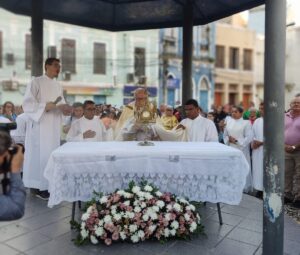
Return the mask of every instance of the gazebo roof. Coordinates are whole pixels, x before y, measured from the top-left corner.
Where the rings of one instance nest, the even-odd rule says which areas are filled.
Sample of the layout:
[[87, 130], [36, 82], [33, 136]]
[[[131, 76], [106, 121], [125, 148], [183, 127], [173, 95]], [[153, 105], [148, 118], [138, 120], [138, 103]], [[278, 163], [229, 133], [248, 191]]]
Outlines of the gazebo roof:
[[[265, 0], [50, 0], [43, 3], [43, 16], [45, 19], [93, 28], [114, 31], [136, 30], [183, 26], [183, 5], [188, 1], [193, 1], [194, 17], [194, 25], [202, 25], [260, 5], [265, 3]], [[0, 6], [14, 13], [31, 16], [31, 4], [32, 0], [0, 0]]]

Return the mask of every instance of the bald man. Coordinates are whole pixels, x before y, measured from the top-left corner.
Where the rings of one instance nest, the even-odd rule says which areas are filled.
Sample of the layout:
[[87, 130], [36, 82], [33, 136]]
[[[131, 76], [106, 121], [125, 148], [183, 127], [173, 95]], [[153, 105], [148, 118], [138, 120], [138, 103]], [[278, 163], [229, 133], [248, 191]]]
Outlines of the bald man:
[[[141, 133], [138, 127], [139, 126], [134, 124], [136, 124], [135, 116], [134, 114], [148, 104], [149, 104], [147, 88], [139, 88], [135, 90], [134, 95], [135, 100], [124, 107], [124, 109], [117, 123], [115, 130], [115, 140], [123, 141], [126, 140], [143, 140], [142, 136], [136, 137], [136, 133]], [[145, 139], [150, 140], [153, 138], [151, 137], [144, 137]], [[128, 137], [131, 133], [134, 137]], [[154, 107], [153, 104], [152, 107]]]

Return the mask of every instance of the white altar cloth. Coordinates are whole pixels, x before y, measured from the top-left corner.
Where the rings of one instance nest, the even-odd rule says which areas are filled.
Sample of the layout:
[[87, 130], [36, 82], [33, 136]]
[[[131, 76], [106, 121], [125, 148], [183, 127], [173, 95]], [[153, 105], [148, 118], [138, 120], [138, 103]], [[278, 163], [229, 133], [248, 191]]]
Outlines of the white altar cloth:
[[242, 152], [231, 147], [218, 143], [184, 142], [154, 142], [156, 146], [138, 146], [136, 142], [69, 142], [56, 149], [51, 155], [45, 170], [44, 175], [49, 182], [50, 197], [48, 203], [49, 208], [63, 201], [86, 201], [91, 199], [94, 191], [106, 193], [112, 192], [118, 189], [126, 188], [131, 179], [137, 182], [143, 178], [157, 186], [163, 191], [170, 192], [197, 201], [220, 202], [234, 205], [240, 202], [247, 175], [249, 171], [249, 166]]

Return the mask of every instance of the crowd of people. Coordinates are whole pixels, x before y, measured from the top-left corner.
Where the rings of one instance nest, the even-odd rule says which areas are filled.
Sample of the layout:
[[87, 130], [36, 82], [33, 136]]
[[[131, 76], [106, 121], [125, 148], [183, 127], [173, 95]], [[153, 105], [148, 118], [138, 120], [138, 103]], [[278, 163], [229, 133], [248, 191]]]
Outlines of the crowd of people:
[[[10, 133], [16, 141], [24, 144], [26, 149], [23, 171], [23, 179], [25, 187], [31, 188], [39, 198], [45, 199], [49, 197], [47, 180], [43, 177], [43, 171], [52, 151], [65, 142], [88, 141], [98, 141], [159, 140], [195, 141], [206, 142], [219, 142], [242, 151], [250, 166], [251, 170], [247, 178], [245, 192], [255, 190], [258, 197], [262, 197], [263, 185], [263, 127], [264, 103], [260, 104], [258, 110], [253, 105], [245, 111], [241, 106], [226, 105], [214, 107], [208, 113], [204, 113], [196, 100], [190, 99], [182, 105], [175, 108], [169, 105], [161, 105], [157, 108], [148, 98], [148, 91], [144, 88], [140, 88], [135, 91], [133, 102], [119, 109], [109, 104], [97, 104], [90, 99], [83, 102], [76, 102], [71, 106], [64, 100], [62, 88], [56, 80], [60, 70], [59, 59], [51, 58], [45, 61], [45, 75], [33, 79], [27, 88], [22, 107], [15, 107], [12, 102], [5, 102], [2, 107], [1, 116], [17, 123], [18, 129]], [[285, 196], [286, 202], [292, 202], [295, 207], [300, 207], [300, 96], [296, 95], [290, 105], [290, 109], [285, 116], [286, 183], [285, 188]], [[148, 120], [147, 129], [147, 133], [145, 129], [144, 120]], [[141, 120], [137, 121], [137, 113]]]

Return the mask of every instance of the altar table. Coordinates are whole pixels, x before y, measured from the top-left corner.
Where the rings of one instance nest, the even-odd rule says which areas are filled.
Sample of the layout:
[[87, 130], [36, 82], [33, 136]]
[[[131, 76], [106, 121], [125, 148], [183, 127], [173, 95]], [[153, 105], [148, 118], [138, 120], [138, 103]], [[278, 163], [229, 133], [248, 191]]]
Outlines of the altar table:
[[44, 175], [49, 182], [50, 197], [48, 203], [49, 208], [63, 201], [89, 201], [93, 196], [93, 191], [108, 193], [119, 189], [126, 188], [131, 180], [137, 182], [144, 179], [158, 187], [163, 191], [169, 192], [197, 201], [206, 201], [214, 203], [220, 202], [235, 205], [241, 201], [243, 190], [249, 170], [249, 166], [242, 152], [238, 150], [219, 143], [201, 142], [154, 142], [155, 146], [139, 146], [137, 142], [112, 142], [69, 142], [56, 149], [51, 155], [45, 170]]

